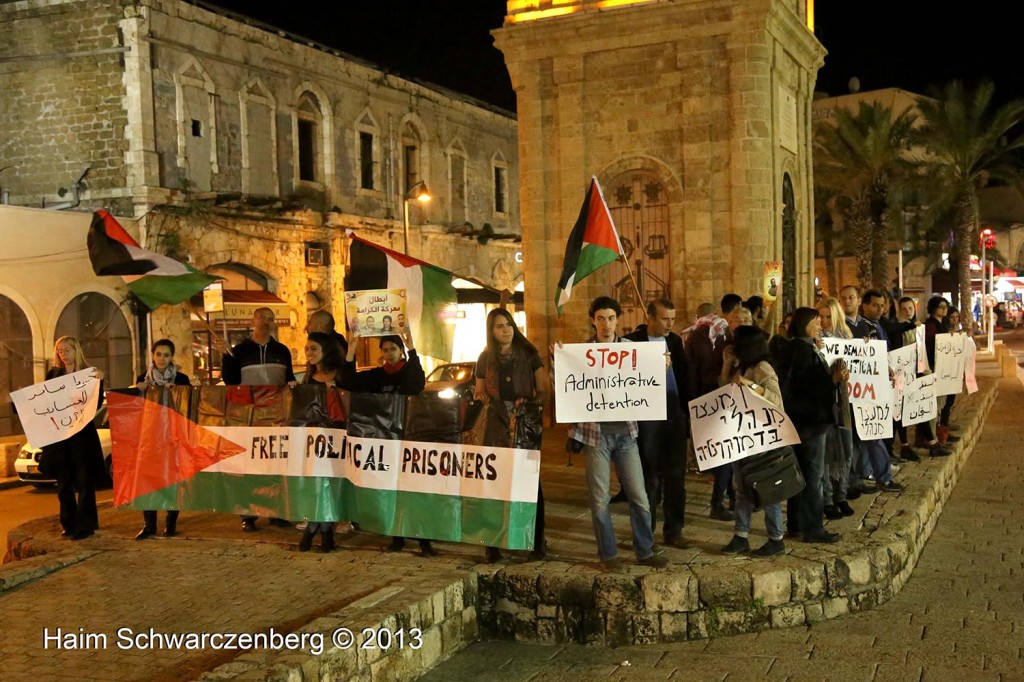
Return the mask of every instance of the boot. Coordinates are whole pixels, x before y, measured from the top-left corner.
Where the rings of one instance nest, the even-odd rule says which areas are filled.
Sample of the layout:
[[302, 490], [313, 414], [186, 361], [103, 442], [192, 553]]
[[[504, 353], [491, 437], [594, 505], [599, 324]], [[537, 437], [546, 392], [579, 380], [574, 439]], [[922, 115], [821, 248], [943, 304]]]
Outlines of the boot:
[[939, 425], [936, 430], [936, 434], [939, 444], [944, 445], [948, 442], [949, 434], [949, 430], [948, 426]]
[[487, 563], [491, 564], [496, 563], [502, 560], [503, 558], [502, 554], [499, 548], [495, 547], [486, 547], [486, 559]]
[[432, 544], [430, 540], [420, 540], [419, 544], [421, 552], [421, 556], [428, 558], [435, 557], [438, 555], [436, 550], [433, 549]]
[[299, 552], [307, 552], [311, 547], [313, 539], [316, 533], [308, 528], [304, 532], [298, 546]]
[[165, 524], [164, 537], [174, 537], [176, 534], [176, 525], [179, 513], [180, 512], [172, 510], [167, 512]]
[[334, 528], [332, 526], [325, 530], [321, 531], [321, 551], [325, 553], [332, 552], [335, 548]]
[[155, 529], [147, 525], [135, 536], [135, 541], [140, 541], [152, 536], [156, 533]]

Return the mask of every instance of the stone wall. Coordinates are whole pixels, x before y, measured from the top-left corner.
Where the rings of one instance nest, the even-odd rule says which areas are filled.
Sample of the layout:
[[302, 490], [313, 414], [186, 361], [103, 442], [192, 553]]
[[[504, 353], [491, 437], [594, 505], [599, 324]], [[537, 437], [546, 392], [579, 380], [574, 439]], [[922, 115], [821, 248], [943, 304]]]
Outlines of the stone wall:
[[101, 0], [76, 0], [58, 4], [36, 0], [0, 4], [0, 94], [0, 167], [9, 166], [0, 176], [0, 186], [9, 191], [11, 203], [34, 206], [68, 200], [57, 195], [60, 187], [69, 189], [85, 168], [90, 167], [87, 181], [91, 197], [102, 200], [117, 213], [130, 213], [131, 202], [125, 200], [124, 132], [127, 120], [122, 99], [122, 63], [124, 50], [117, 23], [121, 12], [118, 3]]

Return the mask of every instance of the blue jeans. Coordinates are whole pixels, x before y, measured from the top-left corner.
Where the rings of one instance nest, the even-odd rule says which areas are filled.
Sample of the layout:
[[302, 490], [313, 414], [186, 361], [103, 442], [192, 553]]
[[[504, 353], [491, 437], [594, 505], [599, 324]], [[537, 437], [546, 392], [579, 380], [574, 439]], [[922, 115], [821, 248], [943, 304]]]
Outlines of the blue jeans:
[[609, 507], [610, 466], [614, 462], [618, 478], [629, 502], [633, 545], [638, 559], [645, 559], [653, 554], [653, 536], [650, 511], [646, 493], [642, 468], [636, 439], [627, 435], [601, 435], [598, 446], [583, 446], [593, 526], [600, 560], [605, 561], [617, 557], [617, 547]]
[[[735, 519], [735, 534], [741, 537], [746, 537], [749, 533], [752, 514], [754, 510], [754, 504], [745, 494], [741, 486], [737, 485], [736, 490]], [[782, 508], [780, 503], [774, 503], [763, 508], [767, 533], [769, 538], [773, 540], [781, 540], [784, 536]], [[739, 471], [740, 463], [736, 462], [731, 465], [733, 469], [733, 481], [740, 481]]]
[[816, 424], [797, 428], [801, 443], [794, 447], [806, 484], [799, 496], [799, 528], [805, 539], [820, 533], [824, 526], [824, 508], [821, 480], [825, 462], [826, 434], [832, 425], [826, 424]]
[[863, 456], [868, 462], [876, 483], [886, 483], [892, 479], [890, 467], [890, 457], [883, 440], [873, 440], [871, 441], [862, 441], [860, 443]]

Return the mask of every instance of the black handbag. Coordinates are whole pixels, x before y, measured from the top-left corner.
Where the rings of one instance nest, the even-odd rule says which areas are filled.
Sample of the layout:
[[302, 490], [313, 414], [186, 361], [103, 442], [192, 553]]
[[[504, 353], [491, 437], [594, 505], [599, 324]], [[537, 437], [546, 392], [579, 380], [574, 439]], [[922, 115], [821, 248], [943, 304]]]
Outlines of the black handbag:
[[746, 495], [758, 509], [785, 500], [800, 493], [806, 485], [794, 451], [790, 445], [764, 453], [747, 458], [740, 463], [739, 472], [740, 482]]

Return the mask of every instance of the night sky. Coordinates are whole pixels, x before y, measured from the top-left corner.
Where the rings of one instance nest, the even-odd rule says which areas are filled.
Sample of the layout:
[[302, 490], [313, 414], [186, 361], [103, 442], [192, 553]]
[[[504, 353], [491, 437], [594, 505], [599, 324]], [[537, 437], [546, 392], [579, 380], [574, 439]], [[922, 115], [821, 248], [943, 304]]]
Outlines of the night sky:
[[[932, 88], [957, 77], [973, 85], [986, 77], [996, 83], [997, 98], [1003, 101], [1024, 96], [1024, 70], [1014, 48], [1022, 41], [1019, 28], [1007, 11], [1012, 4], [978, 2], [951, 6], [918, 0], [859, 0], [855, 2], [817, 0], [816, 34], [829, 52], [818, 78], [818, 90], [834, 95], [847, 94], [850, 77], [858, 77], [862, 91], [895, 86], [929, 95]], [[515, 110], [515, 99], [501, 53], [494, 46], [489, 31], [502, 25], [505, 12], [505, 0], [337, 0], [330, 4], [316, 0], [269, 1], [219, 0], [213, 3], [317, 41], [379, 65], [399, 74], [442, 85], [510, 110]]]

